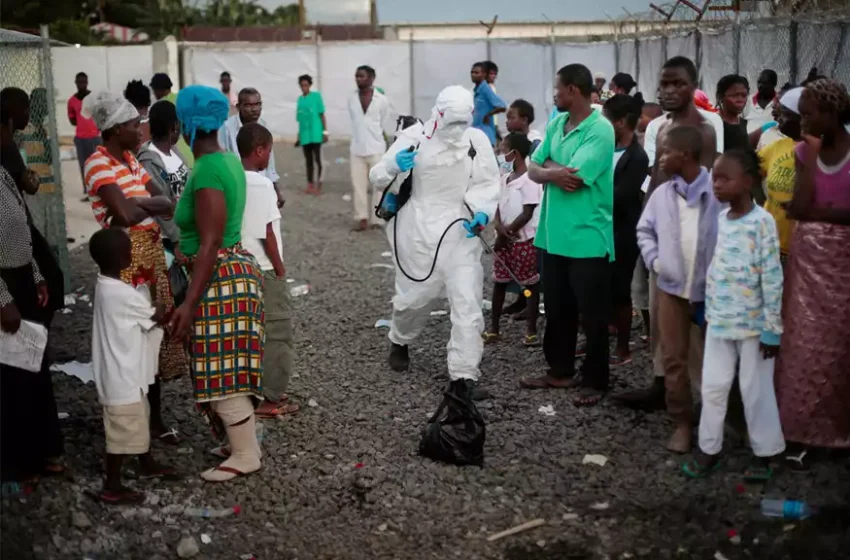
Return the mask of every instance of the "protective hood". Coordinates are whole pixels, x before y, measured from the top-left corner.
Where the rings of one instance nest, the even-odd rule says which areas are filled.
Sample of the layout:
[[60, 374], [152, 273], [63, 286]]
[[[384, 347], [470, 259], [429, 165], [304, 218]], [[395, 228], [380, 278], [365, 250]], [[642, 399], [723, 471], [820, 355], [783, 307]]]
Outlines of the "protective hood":
[[424, 129], [428, 139], [435, 138], [448, 144], [460, 146], [464, 143], [463, 136], [465, 130], [471, 125], [474, 106], [472, 93], [467, 89], [461, 86], [450, 86], [441, 91], [431, 112], [431, 117], [425, 124]]

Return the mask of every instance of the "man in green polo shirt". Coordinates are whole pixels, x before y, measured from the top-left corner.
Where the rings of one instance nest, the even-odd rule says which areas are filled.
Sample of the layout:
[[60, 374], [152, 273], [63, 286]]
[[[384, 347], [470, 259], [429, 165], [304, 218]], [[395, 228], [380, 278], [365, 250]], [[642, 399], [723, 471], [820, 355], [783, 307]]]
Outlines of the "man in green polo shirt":
[[[560, 69], [556, 77], [555, 101], [560, 114], [548, 125], [545, 138], [532, 155], [529, 175], [532, 180], [545, 185], [535, 245], [543, 250], [543, 277], [547, 323], [544, 339], [544, 352], [549, 368], [545, 376], [522, 379], [521, 386], [528, 388], [561, 388], [582, 387], [582, 392], [575, 404], [585, 406], [596, 405], [609, 387], [609, 357], [608, 338], [610, 263], [615, 258], [613, 236], [613, 161], [615, 145], [614, 130], [609, 121], [591, 107], [592, 74], [584, 65], [572, 64]], [[579, 381], [574, 375], [579, 316], [587, 338], [586, 356]]]

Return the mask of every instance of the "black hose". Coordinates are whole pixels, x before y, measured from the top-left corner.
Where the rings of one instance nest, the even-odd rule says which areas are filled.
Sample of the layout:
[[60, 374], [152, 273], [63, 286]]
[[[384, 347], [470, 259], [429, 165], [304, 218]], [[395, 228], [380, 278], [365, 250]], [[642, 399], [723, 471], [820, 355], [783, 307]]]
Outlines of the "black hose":
[[400, 263], [397, 241], [397, 225], [400, 214], [396, 214], [394, 218], [393, 229], [393, 250], [396, 263], [400, 271], [410, 280], [414, 282], [421, 283], [426, 281], [432, 276], [436, 266], [440, 249], [443, 241], [448, 232], [455, 224], [468, 221], [466, 218], [459, 218], [450, 223], [444, 231], [438, 241], [433, 261], [428, 274], [423, 278], [415, 278], [406, 272]]

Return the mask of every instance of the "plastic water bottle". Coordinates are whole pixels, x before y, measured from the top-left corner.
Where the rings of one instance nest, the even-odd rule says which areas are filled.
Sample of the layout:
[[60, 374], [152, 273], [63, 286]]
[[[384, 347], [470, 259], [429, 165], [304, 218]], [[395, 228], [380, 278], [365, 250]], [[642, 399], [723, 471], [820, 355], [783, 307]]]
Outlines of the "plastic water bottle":
[[187, 508], [183, 511], [185, 516], [206, 518], [217, 518], [226, 517], [232, 515], [239, 515], [241, 511], [241, 507], [237, 505], [230, 508], [219, 509], [199, 508]]
[[763, 515], [770, 517], [779, 517], [789, 519], [806, 519], [815, 513], [814, 509], [804, 502], [792, 500], [774, 499], [763, 499], [761, 503], [761, 511]]
[[294, 286], [290, 288], [290, 293], [291, 297], [298, 297], [306, 295], [309, 293], [311, 288], [309, 284], [301, 284], [303, 285]]

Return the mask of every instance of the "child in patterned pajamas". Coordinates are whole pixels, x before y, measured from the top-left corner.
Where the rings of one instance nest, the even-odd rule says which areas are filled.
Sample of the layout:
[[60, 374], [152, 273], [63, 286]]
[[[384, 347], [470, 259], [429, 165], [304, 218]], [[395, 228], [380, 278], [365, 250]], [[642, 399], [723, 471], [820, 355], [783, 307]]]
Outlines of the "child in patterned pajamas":
[[718, 218], [718, 237], [713, 259], [708, 271], [705, 309], [708, 326], [703, 365], [702, 398], [703, 405], [699, 428], [700, 453], [682, 468], [691, 477], [703, 476], [718, 466], [723, 442], [723, 432], [729, 395], [734, 379], [738, 376], [750, 441], [755, 458], [745, 473], [745, 479], [765, 481], [771, 477], [770, 458], [783, 452], [785, 448], [773, 382], [775, 357], [778, 352], [782, 330], [781, 307], [783, 278], [776, 225], [772, 216], [761, 207], [754, 204], [750, 195], [750, 187], [762, 188], [758, 156], [751, 151], [731, 150], [718, 158], [713, 171], [713, 187], [717, 199], [730, 205]]

